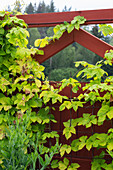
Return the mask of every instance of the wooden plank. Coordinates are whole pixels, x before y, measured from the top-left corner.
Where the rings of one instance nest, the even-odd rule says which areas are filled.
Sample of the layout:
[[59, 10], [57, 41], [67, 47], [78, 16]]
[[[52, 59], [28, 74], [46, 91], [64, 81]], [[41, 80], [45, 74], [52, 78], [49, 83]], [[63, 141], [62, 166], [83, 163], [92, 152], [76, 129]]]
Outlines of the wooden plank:
[[106, 51], [112, 49], [113, 51], [113, 46], [112, 46], [96, 37], [93, 35], [82, 29], [79, 29], [79, 31], [75, 30], [74, 31], [74, 41], [78, 43], [91, 51], [102, 57], [104, 57], [104, 55]]
[[72, 31], [69, 35], [66, 31], [60, 39], [55, 41], [56, 42], [51, 41], [51, 43], [45, 47], [41, 49], [44, 51], [44, 55], [43, 56], [39, 55], [35, 55], [35, 59], [40, 63], [44, 63], [43, 62], [51, 57], [68, 46], [74, 42], [76, 42], [93, 52], [102, 57], [104, 57], [105, 52], [108, 50], [113, 49], [113, 46], [112, 46], [101, 40], [93, 35], [82, 29], [79, 29], [79, 31], [77, 30]]
[[30, 14], [26, 15], [22, 15], [16, 16], [19, 18], [24, 20], [29, 26], [30, 27], [44, 27], [55, 26], [55, 25], [63, 23], [64, 21], [71, 22], [71, 19], [72, 21], [74, 17], [80, 15], [80, 16], [84, 16], [87, 20], [85, 23], [85, 25], [91, 24], [108, 23], [113, 23], [113, 9], [103, 9], [99, 10], [91, 10], [77, 11], [63, 12], [47, 13]]
[[40, 50], [43, 50], [44, 51], [44, 55], [37, 55], [37, 53], [34, 57], [39, 63], [43, 63], [44, 61], [48, 59], [54, 55], [68, 46], [74, 42], [73, 39], [73, 32], [69, 34], [66, 32], [65, 32], [62, 37], [58, 40], [55, 40], [55, 42], [51, 41], [50, 44]]

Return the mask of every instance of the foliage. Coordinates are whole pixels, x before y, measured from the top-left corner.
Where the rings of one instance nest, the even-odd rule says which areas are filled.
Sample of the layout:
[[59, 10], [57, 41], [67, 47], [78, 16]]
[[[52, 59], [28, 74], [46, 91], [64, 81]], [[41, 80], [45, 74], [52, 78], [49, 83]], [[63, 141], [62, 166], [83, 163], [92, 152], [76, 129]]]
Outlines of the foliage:
[[79, 30], [80, 26], [80, 24], [82, 24], [87, 20], [83, 18], [85, 17], [77, 16], [71, 21], [71, 24], [67, 23], [69, 22], [64, 21], [64, 24], [58, 25], [54, 27], [53, 32], [54, 30], [54, 35], [51, 37], [46, 37], [43, 39], [37, 39], [35, 42], [35, 46], [41, 48], [45, 47], [51, 40], [55, 41], [55, 39], [59, 39], [67, 29], [68, 34], [69, 33], [70, 33], [72, 32], [74, 28], [78, 30]]
[[[6, 144], [5, 146], [2, 140], [0, 143], [0, 153], [3, 157], [2, 162], [3, 162], [2, 167], [5, 169], [18, 169], [23, 170], [25, 167], [25, 170], [28, 166], [30, 162], [31, 163], [30, 159], [29, 154], [26, 153], [27, 151], [26, 143], [27, 145], [29, 140], [29, 136], [30, 135], [26, 134], [26, 126], [27, 125], [28, 121], [27, 118], [28, 120], [29, 114], [28, 117], [23, 120], [25, 121], [21, 122], [18, 119], [17, 117], [15, 121], [16, 123], [17, 124], [11, 123], [13, 124], [9, 124], [8, 129], [6, 129], [6, 137], [7, 139]], [[25, 126], [25, 122], [26, 124]]]
[[[113, 88], [112, 83], [112, 76], [108, 76], [107, 72], [105, 72], [102, 68], [103, 64], [107, 64], [112, 65], [112, 49], [110, 52], [105, 54], [106, 61], [103, 60], [99, 62], [98, 61], [96, 65], [89, 64], [86, 62], [80, 61], [82, 62], [76, 62], [75, 65], [77, 67], [80, 65], [84, 66], [84, 69], [79, 72], [78, 72], [77, 76], [78, 76], [82, 75], [83, 79], [85, 77], [91, 81], [83, 87], [84, 94], [80, 94], [78, 97], [79, 107], [83, 107], [82, 103], [81, 99], [82, 100], [86, 103], [86, 102], [90, 101], [91, 105], [98, 101], [103, 103], [96, 115], [92, 115], [91, 113], [83, 113], [83, 117], [78, 118], [69, 120], [69, 121], [63, 123], [65, 128], [64, 129], [63, 133], [65, 136], [67, 140], [71, 138], [72, 134], [72, 133], [76, 134], [76, 127], [81, 125], [86, 127], [87, 128], [92, 127], [90, 126], [96, 125], [100, 126], [104, 124], [106, 120], [110, 121], [113, 117], [113, 107], [111, 104], [113, 100], [112, 99], [112, 92]], [[107, 153], [103, 153], [103, 151], [100, 157], [95, 157], [93, 162], [92, 163], [92, 170], [95, 170], [103, 168], [107, 170], [108, 169], [112, 168], [112, 161], [109, 165], [105, 162], [104, 157], [107, 154], [109, 154], [109, 156], [113, 157], [112, 153], [113, 149], [113, 144], [112, 146], [113, 140], [113, 129], [111, 128], [110, 130], [109, 128], [107, 133], [95, 133], [89, 137], [87, 136], [82, 136], [78, 139], [73, 140], [71, 144], [72, 145], [63, 145], [60, 150], [61, 157], [62, 156], [66, 153], [64, 152], [70, 153], [72, 149], [72, 151], [76, 152], [84, 148], [85, 146], [88, 151], [90, 151], [92, 147], [93, 148], [105, 148]], [[73, 108], [72, 107], [73, 103], [72, 99], [68, 104], [66, 104], [67, 109]], [[105, 76], [106, 74], [107, 76], [104, 82], [102, 84], [102, 77]], [[102, 97], [100, 92], [104, 92], [104, 94]], [[64, 103], [60, 106], [65, 105], [65, 101]]]
[[[27, 166], [31, 166], [31, 169], [35, 169], [37, 159], [39, 159], [40, 164], [42, 169], [45, 169], [50, 163], [52, 159], [54, 154], [58, 153], [60, 147], [57, 140], [55, 145], [50, 148], [45, 149], [44, 143], [46, 143], [46, 138], [48, 137], [48, 133], [44, 133], [44, 130], [51, 121], [56, 123], [52, 114], [48, 114], [50, 109], [47, 105], [56, 92], [49, 84], [46, 80], [42, 86], [41, 80], [45, 80], [45, 76], [43, 72], [44, 67], [38, 64], [32, 57], [35, 53], [39, 54], [43, 54], [43, 51], [33, 48], [28, 49], [27, 47], [28, 43], [27, 36], [29, 36], [29, 32], [26, 30], [27, 26], [24, 21], [14, 16], [10, 18], [10, 13], [2, 11], [0, 15], [3, 19], [0, 22], [0, 64], [0, 112], [0, 134], [1, 150], [0, 157], [2, 161], [3, 168], [10, 169], [18, 169], [18, 167], [21, 169], [27, 168]], [[41, 98], [41, 96], [46, 91], [51, 92], [48, 100]], [[49, 138], [57, 138], [60, 136], [54, 131], [49, 134]], [[53, 102], [57, 102], [57, 98], [58, 94], [55, 94], [56, 98]], [[17, 121], [24, 122], [21, 126]], [[43, 155], [45, 155], [45, 161], [42, 159]], [[26, 116], [30, 118], [26, 122]], [[30, 165], [27, 163], [30, 162]], [[24, 151], [26, 152], [24, 155]]]
[[47, 78], [50, 80], [56, 81], [60, 81], [65, 78], [67, 79], [71, 76], [76, 75], [77, 71], [75, 68], [71, 68], [67, 67], [67, 69], [65, 68], [56, 69], [52, 70], [49, 77]]
[[[68, 86], [72, 88], [72, 92], [76, 94], [81, 86], [78, 80], [71, 78], [62, 80], [60, 85], [59, 83], [57, 87], [52, 86], [49, 81], [45, 78], [44, 71], [44, 67], [35, 61], [33, 57], [35, 53], [43, 55], [43, 51], [36, 48], [27, 49], [28, 42], [27, 37], [29, 34], [27, 30], [27, 26], [23, 21], [15, 17], [9, 17], [10, 14], [3, 11], [0, 15], [2, 19], [0, 23], [0, 65], [0, 136], [1, 150], [0, 154], [1, 160], [1, 168], [4, 169], [30, 168], [34, 170], [36, 167], [36, 161], [39, 161], [41, 170], [45, 169], [51, 165], [52, 168], [57, 168], [61, 169], [74, 170], [81, 166], [77, 163], [70, 163], [66, 156], [68, 154], [81, 150], [85, 147], [89, 151], [93, 148], [104, 148], [105, 152], [104, 154], [103, 151], [99, 157], [94, 158], [91, 169], [95, 170], [103, 168], [107, 170], [113, 167], [113, 162], [108, 164], [104, 159], [107, 153], [113, 159], [113, 128], [108, 129], [107, 133], [95, 133], [90, 136], [85, 135], [73, 140], [70, 145], [68, 144], [59, 144], [58, 140], [59, 136], [58, 132], [52, 131], [45, 132], [48, 124], [49, 126], [51, 122], [56, 123], [53, 115], [54, 107], [51, 109], [50, 105], [53, 105], [59, 102], [59, 111], [61, 112], [67, 109], [68, 110], [72, 109], [76, 112], [79, 108], [83, 107], [85, 103], [90, 102], [91, 106], [96, 102], [102, 102], [101, 106], [96, 115], [89, 113], [83, 113], [81, 117], [68, 120], [67, 122], [63, 122], [64, 127], [63, 134], [68, 141], [74, 135], [76, 135], [76, 127], [81, 126], [88, 128], [95, 125], [99, 126], [103, 125], [106, 121], [111, 121], [113, 117], [113, 108], [112, 104], [113, 98], [113, 89], [112, 76], [108, 76], [108, 73], [102, 69], [103, 65], [112, 65], [113, 51], [106, 52], [105, 57], [106, 60], [99, 61], [94, 65], [83, 61], [75, 62], [75, 68], [82, 66], [83, 69], [77, 73], [77, 77], [86, 78], [89, 82], [81, 89], [85, 92], [77, 97], [69, 98], [60, 94], [63, 89]], [[65, 22], [62, 24], [57, 26], [53, 29], [54, 35], [50, 37], [46, 37], [43, 39], [39, 39], [34, 42], [37, 47], [43, 47], [49, 44], [52, 39], [54, 41], [60, 38], [66, 30], [70, 33], [74, 29], [79, 29], [80, 25], [84, 23], [85, 21], [84, 17], [78, 16], [70, 23]], [[55, 138], [56, 143], [50, 147], [46, 147], [47, 139]], [[63, 161], [53, 160], [53, 156], [60, 153], [63, 158]], [[106, 77], [103, 83], [102, 82], [103, 77]], [[101, 92], [105, 92], [102, 97]], [[20, 158], [18, 162], [18, 157]], [[43, 80], [43, 83], [40, 81]]]
[[[35, 46], [34, 45], [34, 41], [39, 38], [41, 38], [40, 32], [39, 32], [37, 28], [28, 28], [28, 31], [30, 35], [28, 39], [29, 44], [28, 42], [28, 48]], [[31, 37], [32, 37], [32, 38], [31, 39]]]
[[99, 25], [99, 32], [102, 32], [104, 35], [105, 36], [109, 35], [113, 33], [113, 27], [111, 25], [103, 24], [101, 25]]

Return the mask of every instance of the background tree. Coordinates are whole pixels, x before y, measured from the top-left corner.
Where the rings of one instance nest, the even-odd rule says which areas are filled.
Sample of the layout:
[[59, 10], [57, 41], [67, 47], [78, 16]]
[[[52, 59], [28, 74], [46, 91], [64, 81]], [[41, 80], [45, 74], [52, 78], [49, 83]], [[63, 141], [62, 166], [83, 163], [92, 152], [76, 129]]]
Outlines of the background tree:
[[55, 8], [54, 2], [55, 1], [51, 0], [48, 12], [55, 12], [56, 10], [56, 6]]
[[40, 33], [37, 28], [28, 28], [29, 34], [30, 32], [30, 37], [28, 38], [29, 42], [28, 47], [33, 46], [34, 46], [34, 42], [36, 39], [40, 39], [41, 37]]
[[25, 12], [28, 14], [33, 14], [35, 9], [34, 8], [33, 4], [30, 2], [30, 4], [25, 8]]
[[44, 1], [41, 2], [40, 1], [36, 10], [35, 13], [46, 13], [47, 11], [47, 7]]
[[67, 6], [65, 5], [63, 10], [61, 11], [64, 12], [71, 11], [71, 9], [72, 7], [67, 8]]

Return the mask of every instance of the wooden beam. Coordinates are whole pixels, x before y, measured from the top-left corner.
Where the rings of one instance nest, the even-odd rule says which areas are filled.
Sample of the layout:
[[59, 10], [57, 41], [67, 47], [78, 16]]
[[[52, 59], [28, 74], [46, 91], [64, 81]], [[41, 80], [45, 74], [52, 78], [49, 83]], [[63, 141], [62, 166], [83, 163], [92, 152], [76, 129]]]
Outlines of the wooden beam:
[[35, 55], [35, 58], [40, 64], [54, 55], [68, 46], [74, 42], [76, 42], [93, 52], [102, 57], [104, 57], [105, 52], [108, 50], [113, 49], [113, 46], [112, 46], [101, 40], [93, 35], [82, 29], [79, 29], [79, 31], [77, 30], [72, 31], [69, 35], [66, 31], [60, 39], [55, 41], [56, 42], [51, 41], [51, 43], [45, 47], [41, 49], [44, 51], [44, 55], [43, 56], [39, 55]]
[[103, 58], [106, 51], [112, 49], [113, 51], [113, 46], [112, 46], [98, 38], [93, 35], [82, 29], [79, 29], [79, 32], [78, 30], [74, 30], [74, 41], [78, 43], [91, 51], [95, 53]]
[[27, 23], [29, 27], [46, 27], [55, 26], [55, 25], [63, 23], [64, 21], [71, 22], [75, 16], [79, 16], [77, 15], [83, 16], [85, 17], [87, 21], [86, 20], [85, 25], [93, 24], [106, 23], [113, 23], [113, 9], [102, 9], [100, 10], [91, 10], [77, 11], [63, 12], [47, 13], [30, 14], [26, 15], [22, 15], [16, 16], [21, 19], [22, 19]]
[[40, 50], [43, 50], [44, 51], [44, 55], [37, 55], [37, 54], [34, 56], [37, 61], [41, 64], [42, 63], [46, 60], [53, 56], [54, 55], [68, 46], [74, 42], [73, 37], [73, 32], [69, 34], [66, 32], [65, 32], [61, 38], [59, 40], [51, 41], [50, 44]]

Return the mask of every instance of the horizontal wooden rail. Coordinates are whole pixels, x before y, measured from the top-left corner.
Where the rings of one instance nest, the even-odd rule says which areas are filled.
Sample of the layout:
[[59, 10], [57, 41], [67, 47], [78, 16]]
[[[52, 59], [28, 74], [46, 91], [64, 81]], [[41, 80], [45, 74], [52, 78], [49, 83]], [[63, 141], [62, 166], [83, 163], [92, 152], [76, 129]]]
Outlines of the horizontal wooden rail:
[[112, 49], [113, 51], [113, 46], [112, 46], [101, 40], [93, 35], [82, 29], [79, 29], [79, 31], [75, 29], [76, 30], [73, 30], [69, 35], [66, 31], [60, 39], [55, 41], [56, 42], [52, 41], [51, 40], [50, 44], [43, 48], [41, 49], [44, 51], [44, 55], [43, 56], [39, 55], [35, 55], [35, 59], [40, 63], [44, 63], [43, 62], [51, 57], [66, 47], [74, 42], [76, 42], [93, 52], [102, 57], [104, 57], [104, 55], [106, 51]]
[[113, 9], [101, 9], [99, 10], [91, 10], [77, 11], [63, 12], [47, 13], [30, 14], [26, 15], [22, 15], [16, 16], [21, 19], [22, 19], [27, 23], [29, 27], [48, 27], [55, 26], [55, 25], [63, 23], [64, 21], [71, 22], [75, 16], [79, 16], [77, 15], [83, 16], [85, 17], [87, 21], [86, 20], [85, 25], [94, 24], [109, 23], [113, 23]]

